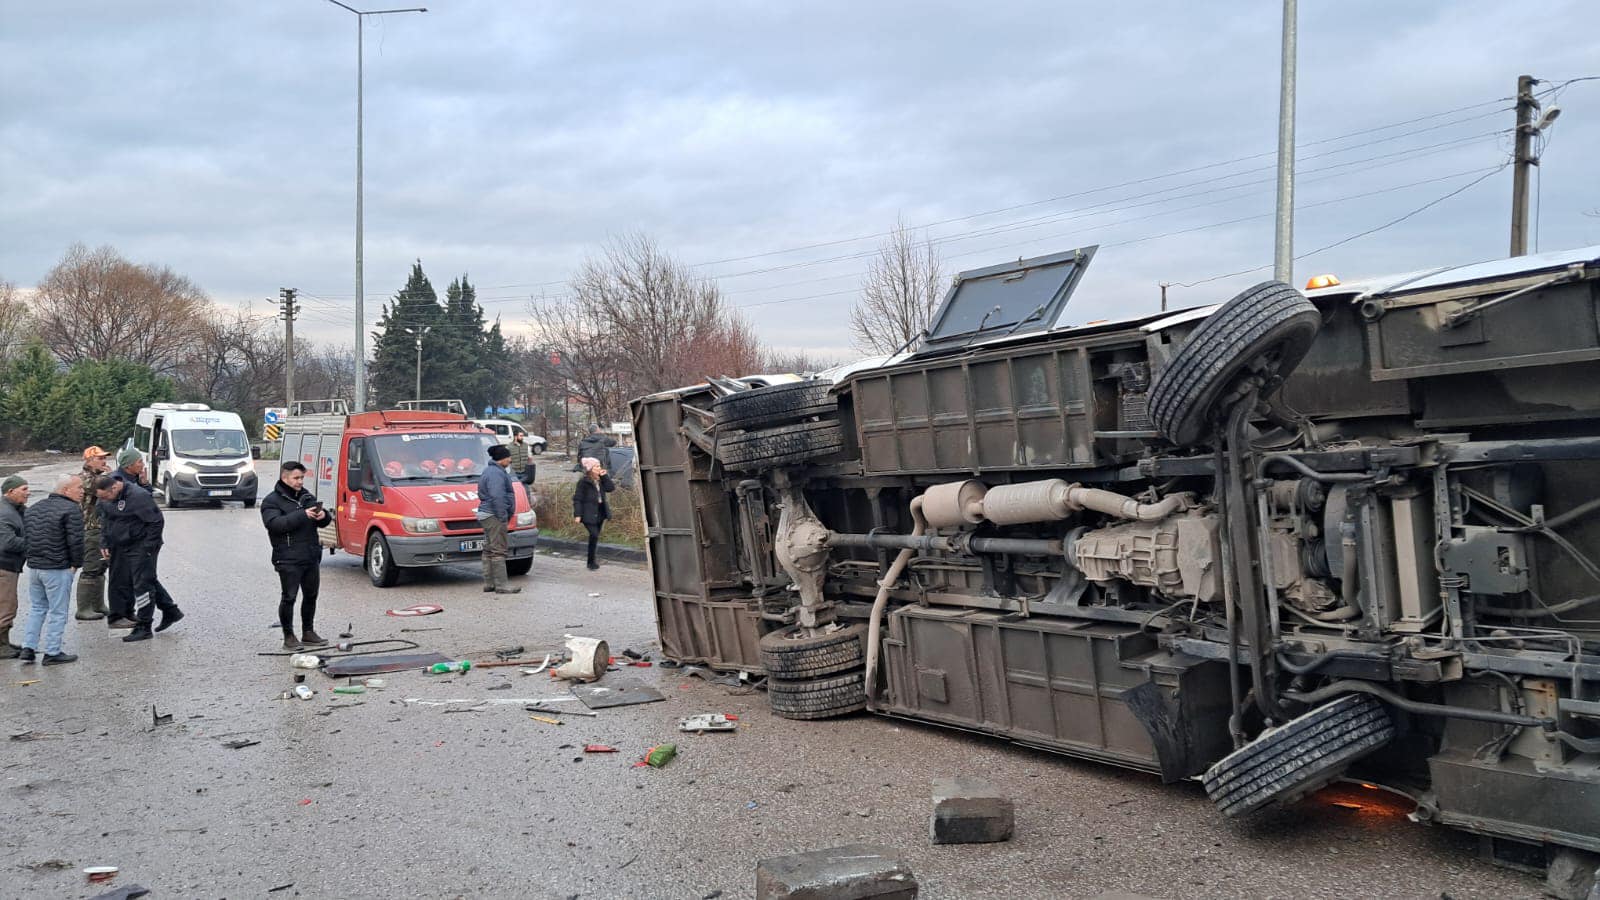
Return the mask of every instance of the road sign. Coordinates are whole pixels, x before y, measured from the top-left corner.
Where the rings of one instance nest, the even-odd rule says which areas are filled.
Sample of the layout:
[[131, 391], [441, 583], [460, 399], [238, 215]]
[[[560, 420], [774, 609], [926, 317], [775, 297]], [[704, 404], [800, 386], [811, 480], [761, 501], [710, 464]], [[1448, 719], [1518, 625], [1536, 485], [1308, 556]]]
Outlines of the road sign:
[[277, 424], [269, 424], [264, 425], [263, 434], [264, 439], [268, 441], [277, 441], [281, 439], [282, 433], [282, 426]]
[[288, 412], [287, 408], [277, 407], [269, 407], [264, 409], [264, 422], [269, 425], [274, 424], [282, 424], [287, 417]]

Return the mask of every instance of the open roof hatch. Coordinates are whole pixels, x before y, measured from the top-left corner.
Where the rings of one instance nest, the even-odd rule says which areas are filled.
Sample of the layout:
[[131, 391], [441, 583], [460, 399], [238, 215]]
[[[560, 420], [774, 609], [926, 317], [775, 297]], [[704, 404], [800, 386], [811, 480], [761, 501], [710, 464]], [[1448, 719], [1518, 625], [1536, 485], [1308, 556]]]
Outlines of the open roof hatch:
[[1038, 333], [1052, 330], [1098, 246], [1083, 248], [959, 273], [931, 321], [926, 336], [911, 355], [916, 357], [954, 351], [980, 340], [1016, 334]]

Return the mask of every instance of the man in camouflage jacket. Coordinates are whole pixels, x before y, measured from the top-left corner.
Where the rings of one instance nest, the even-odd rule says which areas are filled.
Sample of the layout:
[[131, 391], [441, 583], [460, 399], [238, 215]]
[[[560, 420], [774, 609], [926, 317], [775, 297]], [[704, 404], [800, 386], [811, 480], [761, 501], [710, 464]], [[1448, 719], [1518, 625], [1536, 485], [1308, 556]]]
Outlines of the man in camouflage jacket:
[[101, 553], [101, 522], [96, 505], [94, 482], [108, 471], [110, 453], [97, 446], [90, 446], [83, 451], [83, 466], [79, 475], [85, 488], [81, 504], [84, 526], [84, 558], [77, 585], [75, 618], [79, 620], [100, 620], [109, 612], [105, 597], [104, 580], [107, 564]]

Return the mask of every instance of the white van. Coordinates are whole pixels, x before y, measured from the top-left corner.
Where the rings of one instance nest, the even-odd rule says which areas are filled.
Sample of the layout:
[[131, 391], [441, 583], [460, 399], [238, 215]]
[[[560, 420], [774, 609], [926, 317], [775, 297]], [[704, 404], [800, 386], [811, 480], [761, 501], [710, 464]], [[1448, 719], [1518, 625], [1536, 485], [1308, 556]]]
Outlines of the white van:
[[186, 502], [236, 500], [251, 508], [257, 501], [257, 481], [248, 437], [240, 417], [233, 412], [215, 411], [200, 403], [157, 403], [138, 411], [134, 433], [123, 446], [138, 449], [146, 459], [150, 483], [169, 508], [176, 508]]
[[546, 439], [542, 436], [528, 433], [521, 424], [507, 419], [472, 419], [474, 423], [495, 433], [497, 440], [502, 444], [510, 444], [518, 432], [526, 435], [526, 441], [532, 453], [536, 455], [544, 454], [547, 444]]

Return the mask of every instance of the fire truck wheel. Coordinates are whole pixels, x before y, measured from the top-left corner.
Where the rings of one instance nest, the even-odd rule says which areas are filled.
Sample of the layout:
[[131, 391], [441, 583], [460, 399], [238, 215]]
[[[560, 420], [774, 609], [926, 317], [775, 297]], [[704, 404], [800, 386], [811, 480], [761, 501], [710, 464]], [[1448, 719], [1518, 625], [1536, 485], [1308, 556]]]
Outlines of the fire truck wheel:
[[511, 576], [523, 576], [528, 574], [531, 570], [533, 563], [532, 557], [518, 559], [506, 559], [507, 574]]
[[783, 718], [802, 720], [812, 720], [838, 717], [865, 709], [864, 670], [858, 669], [847, 673], [820, 678], [800, 680], [784, 680], [769, 678], [767, 686], [769, 703], [774, 713]]
[[397, 582], [399, 577], [399, 567], [394, 563], [390, 549], [385, 538], [380, 532], [374, 531], [369, 537], [366, 549], [365, 563], [372, 584], [381, 588], [393, 587]]
[[1289, 803], [1337, 779], [1350, 763], [1390, 742], [1396, 731], [1384, 704], [1368, 694], [1348, 694], [1267, 731], [1210, 767], [1201, 778], [1208, 795], [1227, 818], [1245, 816], [1274, 803]]
[[865, 623], [857, 623], [834, 632], [805, 637], [798, 625], [770, 632], [759, 640], [759, 649], [762, 665], [770, 676], [781, 679], [808, 679], [862, 666], [866, 628]]
[[830, 394], [831, 383], [824, 381], [805, 381], [755, 388], [719, 398], [713, 402], [712, 409], [718, 428], [728, 430], [745, 430], [789, 423], [837, 411], [837, 404]]
[[1202, 440], [1228, 391], [1247, 373], [1254, 372], [1273, 382], [1290, 374], [1308, 351], [1322, 323], [1319, 311], [1298, 291], [1282, 282], [1268, 281], [1245, 290], [1202, 321], [1165, 366], [1148, 392], [1148, 413], [1159, 432], [1176, 445], [1190, 445]]

